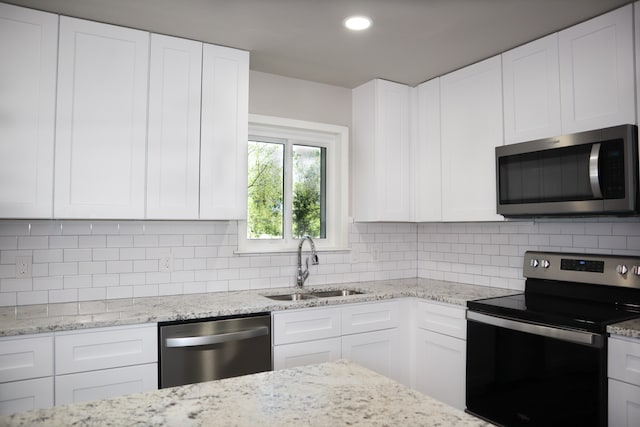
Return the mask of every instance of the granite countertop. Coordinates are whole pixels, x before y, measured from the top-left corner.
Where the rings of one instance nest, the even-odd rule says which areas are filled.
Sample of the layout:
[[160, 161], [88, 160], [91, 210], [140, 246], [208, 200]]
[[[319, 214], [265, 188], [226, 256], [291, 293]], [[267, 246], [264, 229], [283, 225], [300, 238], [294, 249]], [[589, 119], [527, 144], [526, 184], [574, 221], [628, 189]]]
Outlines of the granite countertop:
[[607, 326], [607, 332], [613, 335], [617, 335], [632, 338], [640, 338], [640, 318], [619, 323], [614, 325]]
[[94, 426], [207, 426], [211, 425], [242, 426], [331, 426], [342, 425], [365, 426], [485, 426], [492, 425], [353, 363], [345, 361], [327, 363], [164, 389], [140, 394], [26, 412], [0, 418], [0, 426], [67, 426], [71, 425]]
[[416, 278], [318, 286], [307, 289], [354, 289], [364, 293], [359, 295], [292, 301], [276, 301], [269, 299], [263, 295], [294, 293], [294, 288], [285, 288], [168, 296], [36, 305], [0, 308], [0, 336], [7, 336], [77, 329], [203, 318], [275, 311], [300, 308], [364, 302], [404, 297], [416, 297], [445, 303], [466, 306], [466, 301], [519, 293], [512, 290]]

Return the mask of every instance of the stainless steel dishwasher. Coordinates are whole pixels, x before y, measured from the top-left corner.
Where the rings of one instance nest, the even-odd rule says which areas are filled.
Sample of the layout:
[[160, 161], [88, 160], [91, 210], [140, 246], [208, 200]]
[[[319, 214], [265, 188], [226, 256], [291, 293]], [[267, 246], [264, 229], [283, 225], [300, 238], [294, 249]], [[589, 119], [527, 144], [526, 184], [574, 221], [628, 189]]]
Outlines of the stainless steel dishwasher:
[[219, 318], [204, 321], [159, 323], [159, 387], [163, 388], [237, 376], [272, 370], [271, 339], [271, 319], [268, 313], [243, 317]]

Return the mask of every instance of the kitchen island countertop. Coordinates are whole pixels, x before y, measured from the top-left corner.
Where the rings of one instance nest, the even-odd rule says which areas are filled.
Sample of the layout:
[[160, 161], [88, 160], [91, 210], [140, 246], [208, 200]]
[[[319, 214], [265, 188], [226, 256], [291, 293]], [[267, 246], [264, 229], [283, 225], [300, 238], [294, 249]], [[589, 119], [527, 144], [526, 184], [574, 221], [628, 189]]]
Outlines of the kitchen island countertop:
[[342, 425], [363, 426], [489, 426], [492, 425], [353, 363], [340, 361], [183, 386], [81, 404], [75, 404], [26, 412], [0, 418], [0, 426], [182, 426], [315, 426], [338, 426]]

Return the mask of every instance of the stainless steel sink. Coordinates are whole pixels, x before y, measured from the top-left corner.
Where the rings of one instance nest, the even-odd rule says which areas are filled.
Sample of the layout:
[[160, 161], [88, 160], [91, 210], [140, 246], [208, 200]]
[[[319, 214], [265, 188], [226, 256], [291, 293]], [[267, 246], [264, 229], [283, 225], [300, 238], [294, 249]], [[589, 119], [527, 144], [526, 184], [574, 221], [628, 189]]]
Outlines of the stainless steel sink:
[[358, 295], [364, 293], [359, 291], [347, 289], [343, 289], [341, 290], [335, 290], [319, 291], [311, 292], [311, 294], [319, 298], [343, 296]]
[[296, 301], [308, 299], [313, 299], [317, 297], [307, 293], [292, 293], [294, 294], [271, 295], [265, 295], [265, 297], [273, 300], [284, 301]]
[[269, 295], [265, 295], [265, 297], [273, 300], [282, 301], [295, 301], [311, 299], [357, 295], [364, 293], [359, 291], [348, 289], [342, 289], [340, 290], [314, 291], [306, 293], [293, 293], [289, 294]]

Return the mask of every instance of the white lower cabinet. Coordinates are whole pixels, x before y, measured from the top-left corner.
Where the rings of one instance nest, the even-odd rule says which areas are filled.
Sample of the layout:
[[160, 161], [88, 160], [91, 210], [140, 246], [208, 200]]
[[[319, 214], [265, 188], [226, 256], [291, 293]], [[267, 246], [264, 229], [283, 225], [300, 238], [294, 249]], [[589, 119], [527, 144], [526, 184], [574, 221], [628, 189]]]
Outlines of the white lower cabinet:
[[608, 340], [608, 417], [608, 427], [630, 427], [640, 425], [640, 339], [612, 336]]
[[442, 401], [459, 409], [465, 409], [465, 386], [466, 354], [466, 341], [423, 329], [417, 329], [415, 333], [416, 351], [416, 369], [414, 378], [415, 382], [414, 388], [423, 393]]
[[63, 332], [56, 335], [55, 362], [55, 404], [59, 405], [112, 397], [157, 389], [157, 356], [158, 352], [157, 341], [157, 324], [142, 325], [101, 328], [77, 331]]
[[337, 360], [341, 358], [342, 349], [341, 344], [341, 339], [338, 337], [334, 338], [295, 343], [285, 345], [273, 346], [273, 369], [277, 370], [313, 364], [328, 362]]
[[0, 339], [0, 415], [9, 415], [13, 413], [53, 406], [54, 401], [53, 386], [53, 334], [41, 334], [16, 337], [9, 337]]
[[374, 371], [386, 376], [400, 381], [400, 372], [402, 361], [403, 353], [400, 342], [401, 337], [397, 328], [385, 330], [342, 336], [342, 357], [355, 362]]
[[10, 415], [14, 413], [49, 407], [53, 406], [54, 400], [54, 381], [52, 376], [42, 378], [4, 383], [0, 384], [0, 416]]
[[135, 393], [139, 393], [157, 389], [158, 369], [156, 362], [147, 364], [79, 373], [56, 376], [55, 385], [55, 405], [61, 405], [89, 401], [120, 396]]
[[345, 305], [340, 307], [322, 308], [311, 308], [292, 311], [273, 313], [273, 350], [274, 370], [336, 360], [342, 358], [348, 359], [398, 381], [407, 383], [408, 379], [404, 369], [403, 357], [407, 355], [401, 318], [402, 310], [400, 300]]
[[415, 345], [413, 367], [413, 387], [423, 393], [462, 410], [465, 408], [466, 354], [466, 329], [465, 308], [446, 304], [416, 301], [416, 325], [414, 329], [414, 341]]

